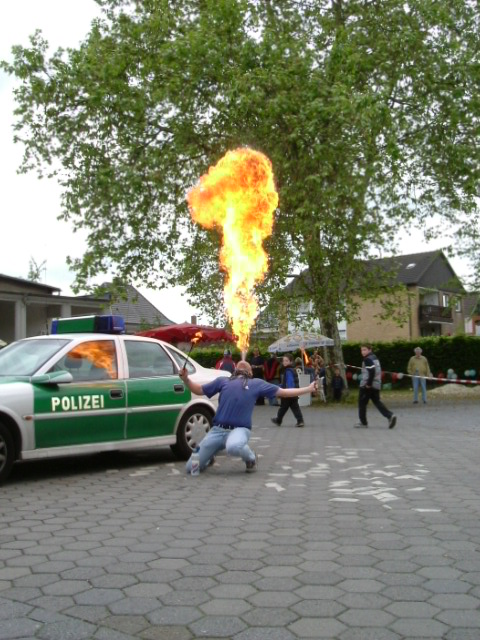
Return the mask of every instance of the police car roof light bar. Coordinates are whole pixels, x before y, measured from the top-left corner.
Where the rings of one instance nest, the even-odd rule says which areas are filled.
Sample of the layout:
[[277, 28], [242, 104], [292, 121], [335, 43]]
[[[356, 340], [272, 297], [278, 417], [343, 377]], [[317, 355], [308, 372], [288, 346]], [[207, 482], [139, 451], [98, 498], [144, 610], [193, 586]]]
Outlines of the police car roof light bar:
[[93, 315], [91, 316], [82, 316], [70, 318], [60, 318], [52, 320], [51, 334], [84, 333], [125, 334], [125, 321], [122, 316], [112, 315]]

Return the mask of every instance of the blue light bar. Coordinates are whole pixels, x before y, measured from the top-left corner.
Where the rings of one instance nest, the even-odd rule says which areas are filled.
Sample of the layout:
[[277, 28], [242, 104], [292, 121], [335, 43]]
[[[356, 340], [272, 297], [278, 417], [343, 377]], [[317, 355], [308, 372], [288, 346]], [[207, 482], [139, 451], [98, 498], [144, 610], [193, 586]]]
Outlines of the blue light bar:
[[125, 333], [125, 322], [123, 316], [109, 315], [104, 315], [100, 316], [86, 316], [70, 318], [60, 318], [52, 320], [51, 334], [80, 333], [94, 333], [121, 334]]

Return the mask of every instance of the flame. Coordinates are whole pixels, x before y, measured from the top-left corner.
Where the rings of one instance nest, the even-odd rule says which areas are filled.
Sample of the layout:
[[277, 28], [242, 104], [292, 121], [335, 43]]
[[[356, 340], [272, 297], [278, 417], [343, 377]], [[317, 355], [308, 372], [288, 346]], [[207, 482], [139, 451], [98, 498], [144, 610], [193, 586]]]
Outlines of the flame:
[[248, 148], [240, 148], [229, 152], [199, 180], [198, 184], [186, 195], [193, 220], [208, 229], [217, 228], [223, 232], [220, 266], [227, 274], [224, 292], [224, 301], [233, 332], [237, 338], [237, 345], [242, 352], [248, 350], [250, 329], [258, 313], [258, 304], [254, 292], [255, 285], [263, 280], [268, 267], [267, 255], [262, 246], [263, 241], [271, 234], [273, 226], [273, 213], [278, 204], [278, 195], [275, 188], [271, 162], [264, 154]]
[[201, 331], [199, 331], [195, 333], [191, 340], [191, 341], [193, 344], [197, 344], [201, 339], [203, 335]]
[[309, 357], [307, 353], [303, 349], [302, 353], [304, 358], [305, 365], [308, 366], [309, 364]]
[[68, 355], [69, 358], [78, 359], [87, 359], [96, 367], [106, 369], [110, 378], [117, 379], [115, 348], [113, 344], [106, 341], [101, 342], [90, 342], [77, 345]]

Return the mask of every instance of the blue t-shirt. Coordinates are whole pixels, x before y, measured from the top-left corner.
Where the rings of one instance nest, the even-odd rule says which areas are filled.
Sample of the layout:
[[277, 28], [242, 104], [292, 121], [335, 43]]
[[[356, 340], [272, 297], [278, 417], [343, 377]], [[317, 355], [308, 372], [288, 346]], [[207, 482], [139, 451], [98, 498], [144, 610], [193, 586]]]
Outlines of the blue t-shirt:
[[218, 408], [213, 420], [213, 425], [227, 425], [237, 427], [245, 427], [250, 429], [252, 425], [252, 416], [256, 401], [258, 397], [274, 398], [279, 390], [278, 386], [269, 383], [257, 378], [248, 379], [248, 384], [244, 388], [244, 377], [232, 379], [225, 377], [220, 377], [202, 386], [203, 394], [210, 398], [220, 392]]

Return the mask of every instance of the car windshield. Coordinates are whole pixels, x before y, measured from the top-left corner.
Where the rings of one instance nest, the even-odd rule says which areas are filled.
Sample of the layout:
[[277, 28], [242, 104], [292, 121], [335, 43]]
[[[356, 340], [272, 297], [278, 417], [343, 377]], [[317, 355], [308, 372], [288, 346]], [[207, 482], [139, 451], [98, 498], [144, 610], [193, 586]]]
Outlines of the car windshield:
[[[179, 369], [184, 368], [187, 355], [171, 347], [170, 345], [164, 344], [164, 346], [175, 361]], [[192, 374], [196, 372], [196, 368], [193, 364], [198, 364], [190, 358], [189, 358], [186, 365], [187, 373]]]
[[0, 352], [0, 376], [13, 376], [11, 375], [31, 376], [69, 341], [68, 339], [51, 338], [47, 339], [34, 339], [22, 340], [13, 343], [4, 348]]

